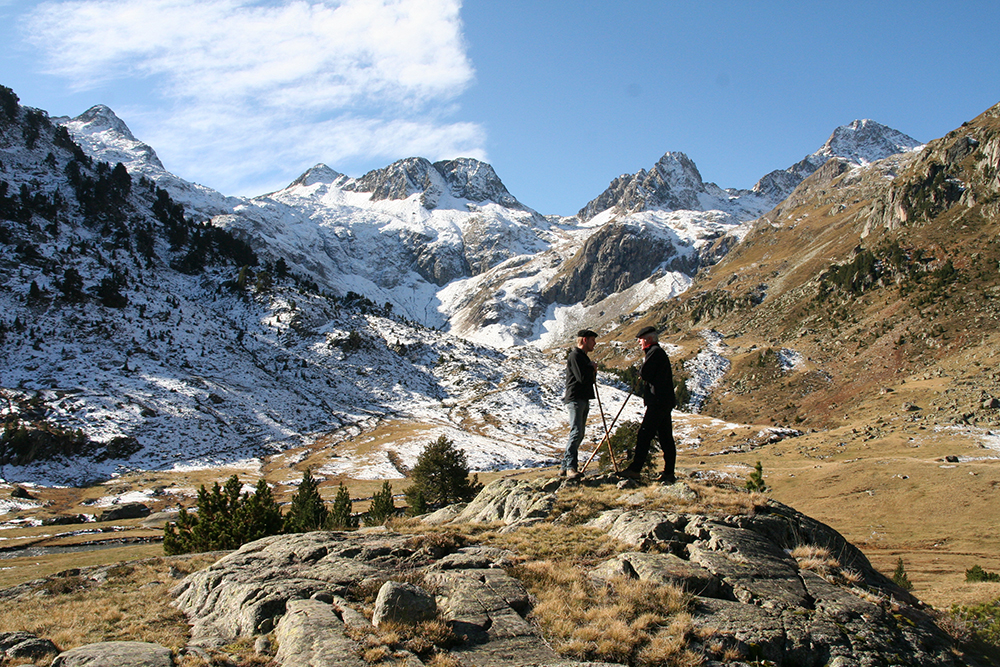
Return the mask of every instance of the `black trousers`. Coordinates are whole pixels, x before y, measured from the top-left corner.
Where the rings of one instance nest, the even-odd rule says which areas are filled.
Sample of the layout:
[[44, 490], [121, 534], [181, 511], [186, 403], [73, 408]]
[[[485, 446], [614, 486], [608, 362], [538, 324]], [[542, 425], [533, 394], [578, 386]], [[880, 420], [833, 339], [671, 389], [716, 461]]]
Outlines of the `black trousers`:
[[647, 406], [644, 416], [637, 434], [636, 447], [633, 460], [627, 468], [632, 471], [640, 472], [645, 464], [649, 451], [651, 441], [654, 436], [658, 439], [664, 458], [664, 471], [670, 474], [674, 474], [676, 455], [676, 447], [672, 431], [671, 411], [651, 406]]

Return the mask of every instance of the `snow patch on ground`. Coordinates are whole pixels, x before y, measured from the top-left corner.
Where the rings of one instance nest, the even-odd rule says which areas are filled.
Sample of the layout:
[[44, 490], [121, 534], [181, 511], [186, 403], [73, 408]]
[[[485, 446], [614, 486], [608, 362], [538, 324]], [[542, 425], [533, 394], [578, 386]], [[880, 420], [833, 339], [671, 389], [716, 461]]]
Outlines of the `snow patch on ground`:
[[690, 405], [692, 412], [698, 413], [711, 391], [721, 380], [731, 367], [731, 363], [725, 355], [728, 348], [723, 341], [723, 335], [713, 329], [700, 332], [707, 345], [695, 357], [685, 363], [684, 368], [690, 374], [686, 384], [690, 397]]
[[783, 372], [787, 372], [799, 368], [803, 365], [805, 360], [803, 355], [799, 352], [795, 350], [787, 348], [783, 348], [777, 352], [778, 361]]

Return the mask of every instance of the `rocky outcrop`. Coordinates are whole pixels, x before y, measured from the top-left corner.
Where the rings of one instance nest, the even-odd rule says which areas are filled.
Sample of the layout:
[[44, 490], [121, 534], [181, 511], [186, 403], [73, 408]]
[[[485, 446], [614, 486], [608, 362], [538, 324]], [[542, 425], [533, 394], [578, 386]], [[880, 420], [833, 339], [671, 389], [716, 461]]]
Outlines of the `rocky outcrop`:
[[865, 237], [881, 226], [889, 231], [930, 220], [955, 206], [960, 206], [971, 209], [982, 203], [984, 217], [995, 216], [1000, 210], [994, 199], [1000, 188], [1000, 134], [997, 130], [995, 118], [1000, 105], [996, 105], [960, 128], [939, 139], [930, 142], [908, 168], [896, 178], [886, 192], [872, 201], [871, 212], [863, 233]]
[[119, 667], [126, 665], [133, 667], [173, 667], [174, 663], [171, 651], [164, 647], [151, 643], [127, 641], [102, 642], [78, 647], [59, 654], [52, 663], [52, 667]]
[[[773, 500], [751, 514], [725, 516], [643, 509], [668, 499], [682, 506], [698, 500], [698, 489], [681, 484], [623, 489], [620, 506], [603, 512], [588, 523], [629, 548], [591, 568], [589, 578], [598, 585], [611, 584], [620, 577], [685, 588], [690, 596], [689, 610], [695, 626], [748, 659], [806, 667], [897, 664], [959, 665], [949, 636], [937, 627], [925, 606], [875, 570], [862, 553], [831, 528]], [[357, 631], [388, 620], [415, 623], [436, 614], [461, 640], [451, 651], [466, 665], [580, 665], [553, 652], [530, 619], [532, 599], [522, 583], [506, 571], [518, 555], [495, 547], [444, 545], [426, 537], [383, 532], [316, 532], [267, 538], [248, 545], [184, 580], [175, 590], [177, 605], [189, 615], [194, 646], [213, 646], [274, 631], [280, 649], [276, 658], [282, 667], [312, 664], [361, 665]], [[427, 518], [429, 522], [459, 527], [467, 522], [488, 522], [512, 531], [550, 519], [561, 481], [541, 479], [493, 481], [472, 503]], [[404, 664], [423, 665], [418, 653], [403, 651], [395, 657]], [[798, 553], [804, 547], [829, 556], [819, 565]], [[607, 478], [587, 478], [587, 484], [611, 483]], [[370, 613], [373, 592], [380, 591]]]
[[36, 659], [58, 654], [60, 649], [50, 640], [46, 638], [41, 638], [31, 633], [20, 631], [14, 632], [0, 632], [0, 658], [21, 661], [27, 659]]

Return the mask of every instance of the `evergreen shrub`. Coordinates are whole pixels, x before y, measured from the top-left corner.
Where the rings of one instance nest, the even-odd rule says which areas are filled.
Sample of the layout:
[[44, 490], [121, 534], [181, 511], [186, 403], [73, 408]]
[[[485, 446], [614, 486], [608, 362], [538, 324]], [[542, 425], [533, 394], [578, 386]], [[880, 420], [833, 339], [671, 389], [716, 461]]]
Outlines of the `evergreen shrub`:
[[246, 543], [271, 535], [280, 534], [283, 524], [280, 510], [265, 480], [259, 481], [253, 494], [241, 493], [242, 484], [235, 474], [228, 479], [223, 488], [216, 482], [210, 492], [202, 484], [198, 493], [197, 513], [190, 513], [181, 508], [177, 521], [165, 525], [163, 542], [164, 554], [171, 555], [185, 553], [235, 549]]
[[427, 445], [418, 457], [416, 464], [410, 472], [410, 477], [413, 483], [404, 493], [411, 508], [418, 502], [418, 496], [422, 496], [423, 503], [430, 507], [440, 507], [457, 502], [467, 502], [473, 499], [482, 487], [476, 474], [469, 480], [469, 468], [465, 452], [455, 447], [453, 441], [443, 435], [435, 441]]

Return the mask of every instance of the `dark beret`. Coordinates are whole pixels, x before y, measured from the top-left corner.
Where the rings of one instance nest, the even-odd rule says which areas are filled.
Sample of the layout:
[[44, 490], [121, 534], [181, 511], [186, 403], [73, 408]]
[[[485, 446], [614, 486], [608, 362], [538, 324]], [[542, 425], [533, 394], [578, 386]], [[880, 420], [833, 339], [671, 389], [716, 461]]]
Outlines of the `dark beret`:
[[656, 334], [656, 328], [652, 326], [646, 326], [637, 333], [636, 338], [640, 338], [652, 334]]
[[583, 329], [577, 332], [577, 337], [585, 338], [588, 337], [597, 337], [598, 335], [597, 333], [589, 329]]

